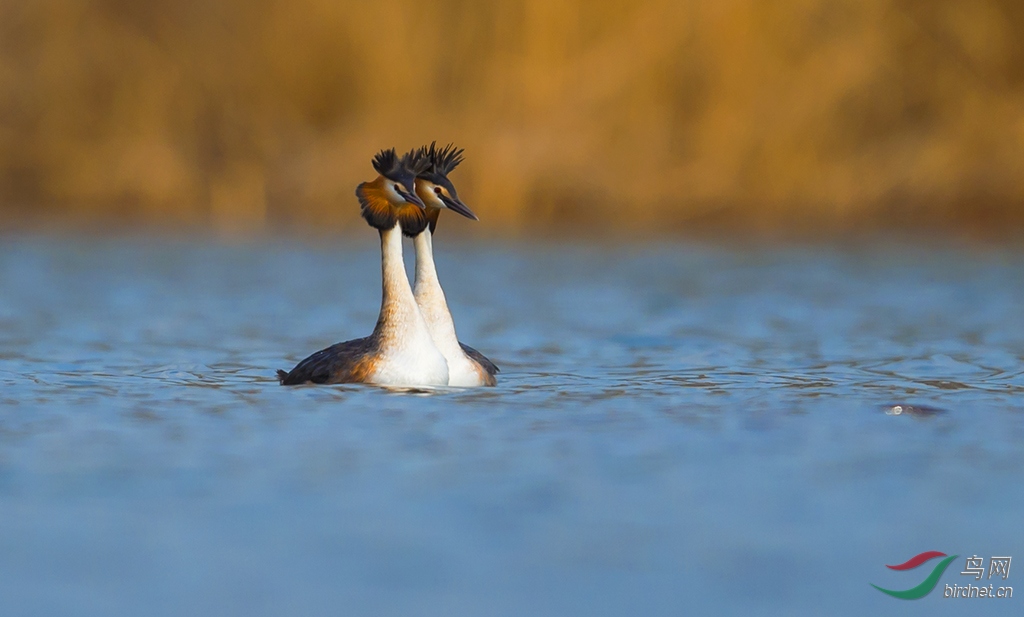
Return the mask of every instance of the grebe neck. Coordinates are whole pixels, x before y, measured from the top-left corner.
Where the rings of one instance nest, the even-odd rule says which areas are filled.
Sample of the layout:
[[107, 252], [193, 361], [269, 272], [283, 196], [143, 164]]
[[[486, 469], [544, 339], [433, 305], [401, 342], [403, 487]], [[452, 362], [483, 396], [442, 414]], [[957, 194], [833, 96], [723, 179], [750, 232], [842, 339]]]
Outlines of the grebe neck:
[[417, 296], [429, 285], [437, 287], [437, 291], [441, 292], [432, 252], [432, 234], [428, 228], [414, 238], [414, 246], [416, 257], [415, 279], [414, 288]]
[[430, 230], [426, 229], [414, 238], [414, 246], [416, 254], [415, 300], [421, 311], [436, 345], [449, 360], [464, 355], [459, 344], [453, 320], [447, 305], [445, 296], [439, 282], [432, 252], [432, 236]]
[[423, 323], [412, 292], [404, 266], [401, 228], [397, 224], [389, 229], [380, 230], [382, 261], [382, 301], [380, 314], [373, 334], [386, 339], [398, 333], [396, 329], [407, 327], [410, 323], [418, 325]]

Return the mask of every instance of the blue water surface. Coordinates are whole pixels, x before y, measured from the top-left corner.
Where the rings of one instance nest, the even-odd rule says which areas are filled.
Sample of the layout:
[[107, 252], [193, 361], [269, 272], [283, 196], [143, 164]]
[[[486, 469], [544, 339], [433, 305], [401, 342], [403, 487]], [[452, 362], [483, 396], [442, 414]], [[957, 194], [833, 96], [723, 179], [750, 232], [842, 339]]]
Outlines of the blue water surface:
[[[998, 615], [1020, 613], [1024, 600], [943, 599], [944, 584], [1005, 584], [1024, 597], [1024, 563], [1013, 565], [1006, 581], [961, 576], [967, 555], [1024, 557], [1024, 254], [1006, 250], [937, 249], [880, 243], [848, 248], [725, 247], [686, 243], [634, 246], [436, 243], [438, 268], [462, 339], [500, 364], [498, 388], [400, 393], [366, 386], [280, 388], [273, 376], [315, 350], [372, 331], [381, 298], [376, 238], [361, 235], [332, 242], [175, 240], [148, 238], [4, 237], [0, 247], [0, 597], [4, 615], [750, 615]], [[891, 599], [869, 585], [905, 590], [922, 582], [936, 561], [904, 573], [885, 568], [929, 549], [958, 555], [930, 596], [914, 601]]]

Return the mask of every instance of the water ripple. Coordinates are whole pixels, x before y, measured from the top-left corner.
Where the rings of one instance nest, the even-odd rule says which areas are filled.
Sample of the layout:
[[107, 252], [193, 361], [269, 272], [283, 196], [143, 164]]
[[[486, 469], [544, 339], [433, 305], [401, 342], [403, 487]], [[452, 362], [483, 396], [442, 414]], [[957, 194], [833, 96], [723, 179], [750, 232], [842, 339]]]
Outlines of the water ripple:
[[[502, 366], [496, 389], [385, 389], [359, 385], [282, 388], [273, 373], [330, 342], [364, 335], [373, 327], [379, 295], [379, 266], [372, 237], [343, 249], [277, 244], [222, 246], [202, 243], [35, 240], [0, 246], [0, 587], [7, 607], [52, 607], [51, 614], [186, 614], [235, 605], [230, 598], [257, 597], [247, 615], [342, 606], [354, 613], [537, 614], [537, 597], [558, 598], [549, 614], [613, 614], [608, 598], [628, 598], [641, 614], [756, 613], [759, 607], [734, 594], [736, 563], [787, 570], [770, 581], [783, 612], [813, 614], [828, 600], [861, 614], [892, 610], [858, 591], [879, 566], [922, 546], [961, 551], [1012, 551], [1024, 497], [1006, 488], [1024, 481], [1024, 281], [1020, 254], [963, 255], [955, 252], [775, 250], [732, 252], [708, 248], [438, 247], [438, 265], [462, 337]], [[380, 611], [374, 590], [387, 590], [393, 608]]]

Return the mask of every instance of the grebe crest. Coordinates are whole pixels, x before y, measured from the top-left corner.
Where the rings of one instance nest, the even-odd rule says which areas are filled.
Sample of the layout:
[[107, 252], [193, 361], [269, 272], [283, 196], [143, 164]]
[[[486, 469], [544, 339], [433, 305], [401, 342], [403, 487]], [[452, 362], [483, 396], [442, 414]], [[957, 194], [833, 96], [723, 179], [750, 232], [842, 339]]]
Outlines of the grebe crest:
[[435, 232], [439, 214], [442, 209], [449, 209], [473, 220], [480, 220], [459, 198], [455, 187], [447, 176], [463, 161], [464, 149], [456, 148], [452, 143], [442, 148], [437, 148], [435, 141], [428, 146], [422, 146], [414, 153], [415, 164], [424, 170], [417, 173], [415, 184], [417, 194], [426, 205], [426, 215], [431, 233]]
[[380, 174], [376, 180], [360, 184], [355, 191], [360, 204], [362, 216], [370, 226], [380, 230], [392, 229], [396, 223], [400, 224], [403, 233], [411, 237], [420, 233], [427, 225], [423, 202], [416, 192], [415, 185], [416, 175], [427, 168], [429, 161], [417, 158], [410, 152], [399, 157], [393, 148], [380, 151], [374, 157], [372, 163], [375, 170]]

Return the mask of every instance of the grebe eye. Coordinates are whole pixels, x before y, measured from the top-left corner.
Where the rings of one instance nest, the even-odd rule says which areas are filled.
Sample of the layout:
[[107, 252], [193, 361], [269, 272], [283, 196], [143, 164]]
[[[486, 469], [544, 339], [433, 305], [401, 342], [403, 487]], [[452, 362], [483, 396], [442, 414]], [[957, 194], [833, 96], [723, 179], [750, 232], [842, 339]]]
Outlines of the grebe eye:
[[441, 195], [442, 191], [443, 190], [439, 187], [435, 187], [434, 190], [434, 191], [437, 195]]
[[401, 191], [399, 184], [394, 184], [394, 187], [395, 191], [400, 193]]

